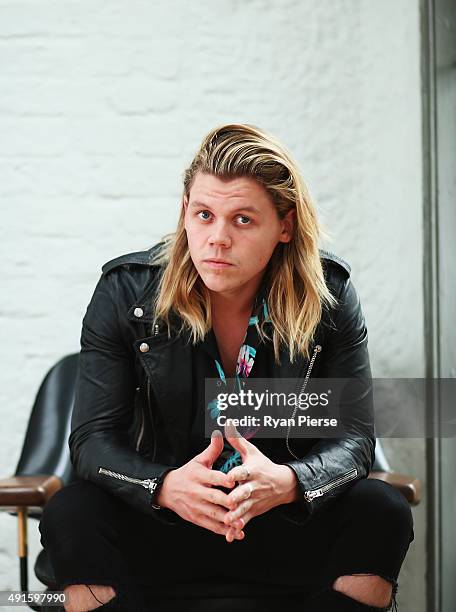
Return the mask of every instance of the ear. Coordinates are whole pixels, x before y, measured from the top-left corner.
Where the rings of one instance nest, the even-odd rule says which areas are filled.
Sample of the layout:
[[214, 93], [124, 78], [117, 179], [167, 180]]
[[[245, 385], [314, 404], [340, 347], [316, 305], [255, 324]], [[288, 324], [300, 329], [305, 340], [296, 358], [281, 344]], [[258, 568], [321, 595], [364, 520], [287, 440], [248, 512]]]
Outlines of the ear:
[[296, 209], [291, 209], [285, 216], [281, 221], [282, 226], [282, 230], [278, 241], [286, 243], [290, 242], [293, 236], [293, 231], [295, 223], [295, 217]]

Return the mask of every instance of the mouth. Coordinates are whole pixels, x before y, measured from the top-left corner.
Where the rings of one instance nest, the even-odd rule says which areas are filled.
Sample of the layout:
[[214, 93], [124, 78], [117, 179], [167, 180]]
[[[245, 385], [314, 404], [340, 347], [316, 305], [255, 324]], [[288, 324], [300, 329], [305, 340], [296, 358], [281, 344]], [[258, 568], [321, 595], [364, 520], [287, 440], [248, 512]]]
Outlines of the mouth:
[[203, 260], [203, 263], [208, 266], [212, 268], [216, 268], [216, 269], [233, 267], [233, 264], [230, 263], [223, 260], [219, 260], [215, 259], [216, 260], [206, 259], [208, 260]]

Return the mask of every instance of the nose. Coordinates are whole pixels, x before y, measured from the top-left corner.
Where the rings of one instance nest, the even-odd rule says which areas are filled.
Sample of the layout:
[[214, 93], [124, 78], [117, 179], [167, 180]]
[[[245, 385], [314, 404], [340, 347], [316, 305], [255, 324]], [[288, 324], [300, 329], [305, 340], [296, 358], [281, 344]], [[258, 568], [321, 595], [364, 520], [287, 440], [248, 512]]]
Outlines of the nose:
[[222, 221], [212, 225], [211, 230], [212, 230], [209, 239], [209, 245], [218, 245], [226, 247], [231, 247], [231, 238], [226, 228], [226, 224]]

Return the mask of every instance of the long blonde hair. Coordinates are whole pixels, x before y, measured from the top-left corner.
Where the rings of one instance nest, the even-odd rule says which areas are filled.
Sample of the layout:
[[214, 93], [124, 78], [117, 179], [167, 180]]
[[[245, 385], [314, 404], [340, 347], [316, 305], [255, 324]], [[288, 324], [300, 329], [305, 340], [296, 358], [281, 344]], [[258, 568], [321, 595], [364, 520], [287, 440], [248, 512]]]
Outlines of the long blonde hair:
[[311, 344], [325, 304], [332, 306], [337, 302], [325, 283], [318, 247], [319, 236], [326, 234], [317, 219], [316, 210], [296, 163], [282, 144], [258, 127], [248, 124], [229, 124], [216, 127], [207, 134], [189, 167], [183, 174], [183, 193], [180, 214], [176, 231], [163, 237], [152, 263], [163, 267], [154, 301], [154, 321], [165, 320], [170, 330], [170, 316], [178, 315], [181, 322], [179, 332], [189, 331], [193, 344], [203, 340], [212, 325], [209, 291], [202, 281], [190, 256], [184, 224], [184, 198], [188, 200], [195, 175], [200, 172], [226, 179], [243, 176], [253, 178], [265, 187], [272, 200], [281, 219], [292, 209], [296, 209], [293, 236], [289, 243], [279, 242], [272, 255], [265, 273], [267, 288], [267, 304], [273, 328], [273, 337], [268, 336], [263, 323], [259, 329], [261, 340], [269, 339], [273, 341], [275, 360], [280, 363], [279, 352], [282, 342], [288, 349], [291, 363], [299, 353], [309, 358]]

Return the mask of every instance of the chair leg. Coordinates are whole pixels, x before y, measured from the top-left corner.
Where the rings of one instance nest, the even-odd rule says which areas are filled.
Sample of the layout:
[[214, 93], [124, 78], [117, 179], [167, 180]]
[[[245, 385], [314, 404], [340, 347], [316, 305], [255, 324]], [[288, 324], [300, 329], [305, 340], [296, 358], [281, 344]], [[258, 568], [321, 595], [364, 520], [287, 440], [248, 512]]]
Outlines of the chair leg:
[[28, 567], [27, 534], [27, 524], [28, 512], [26, 507], [20, 507], [18, 510], [18, 544], [20, 568], [20, 587], [22, 591], [28, 591]]

